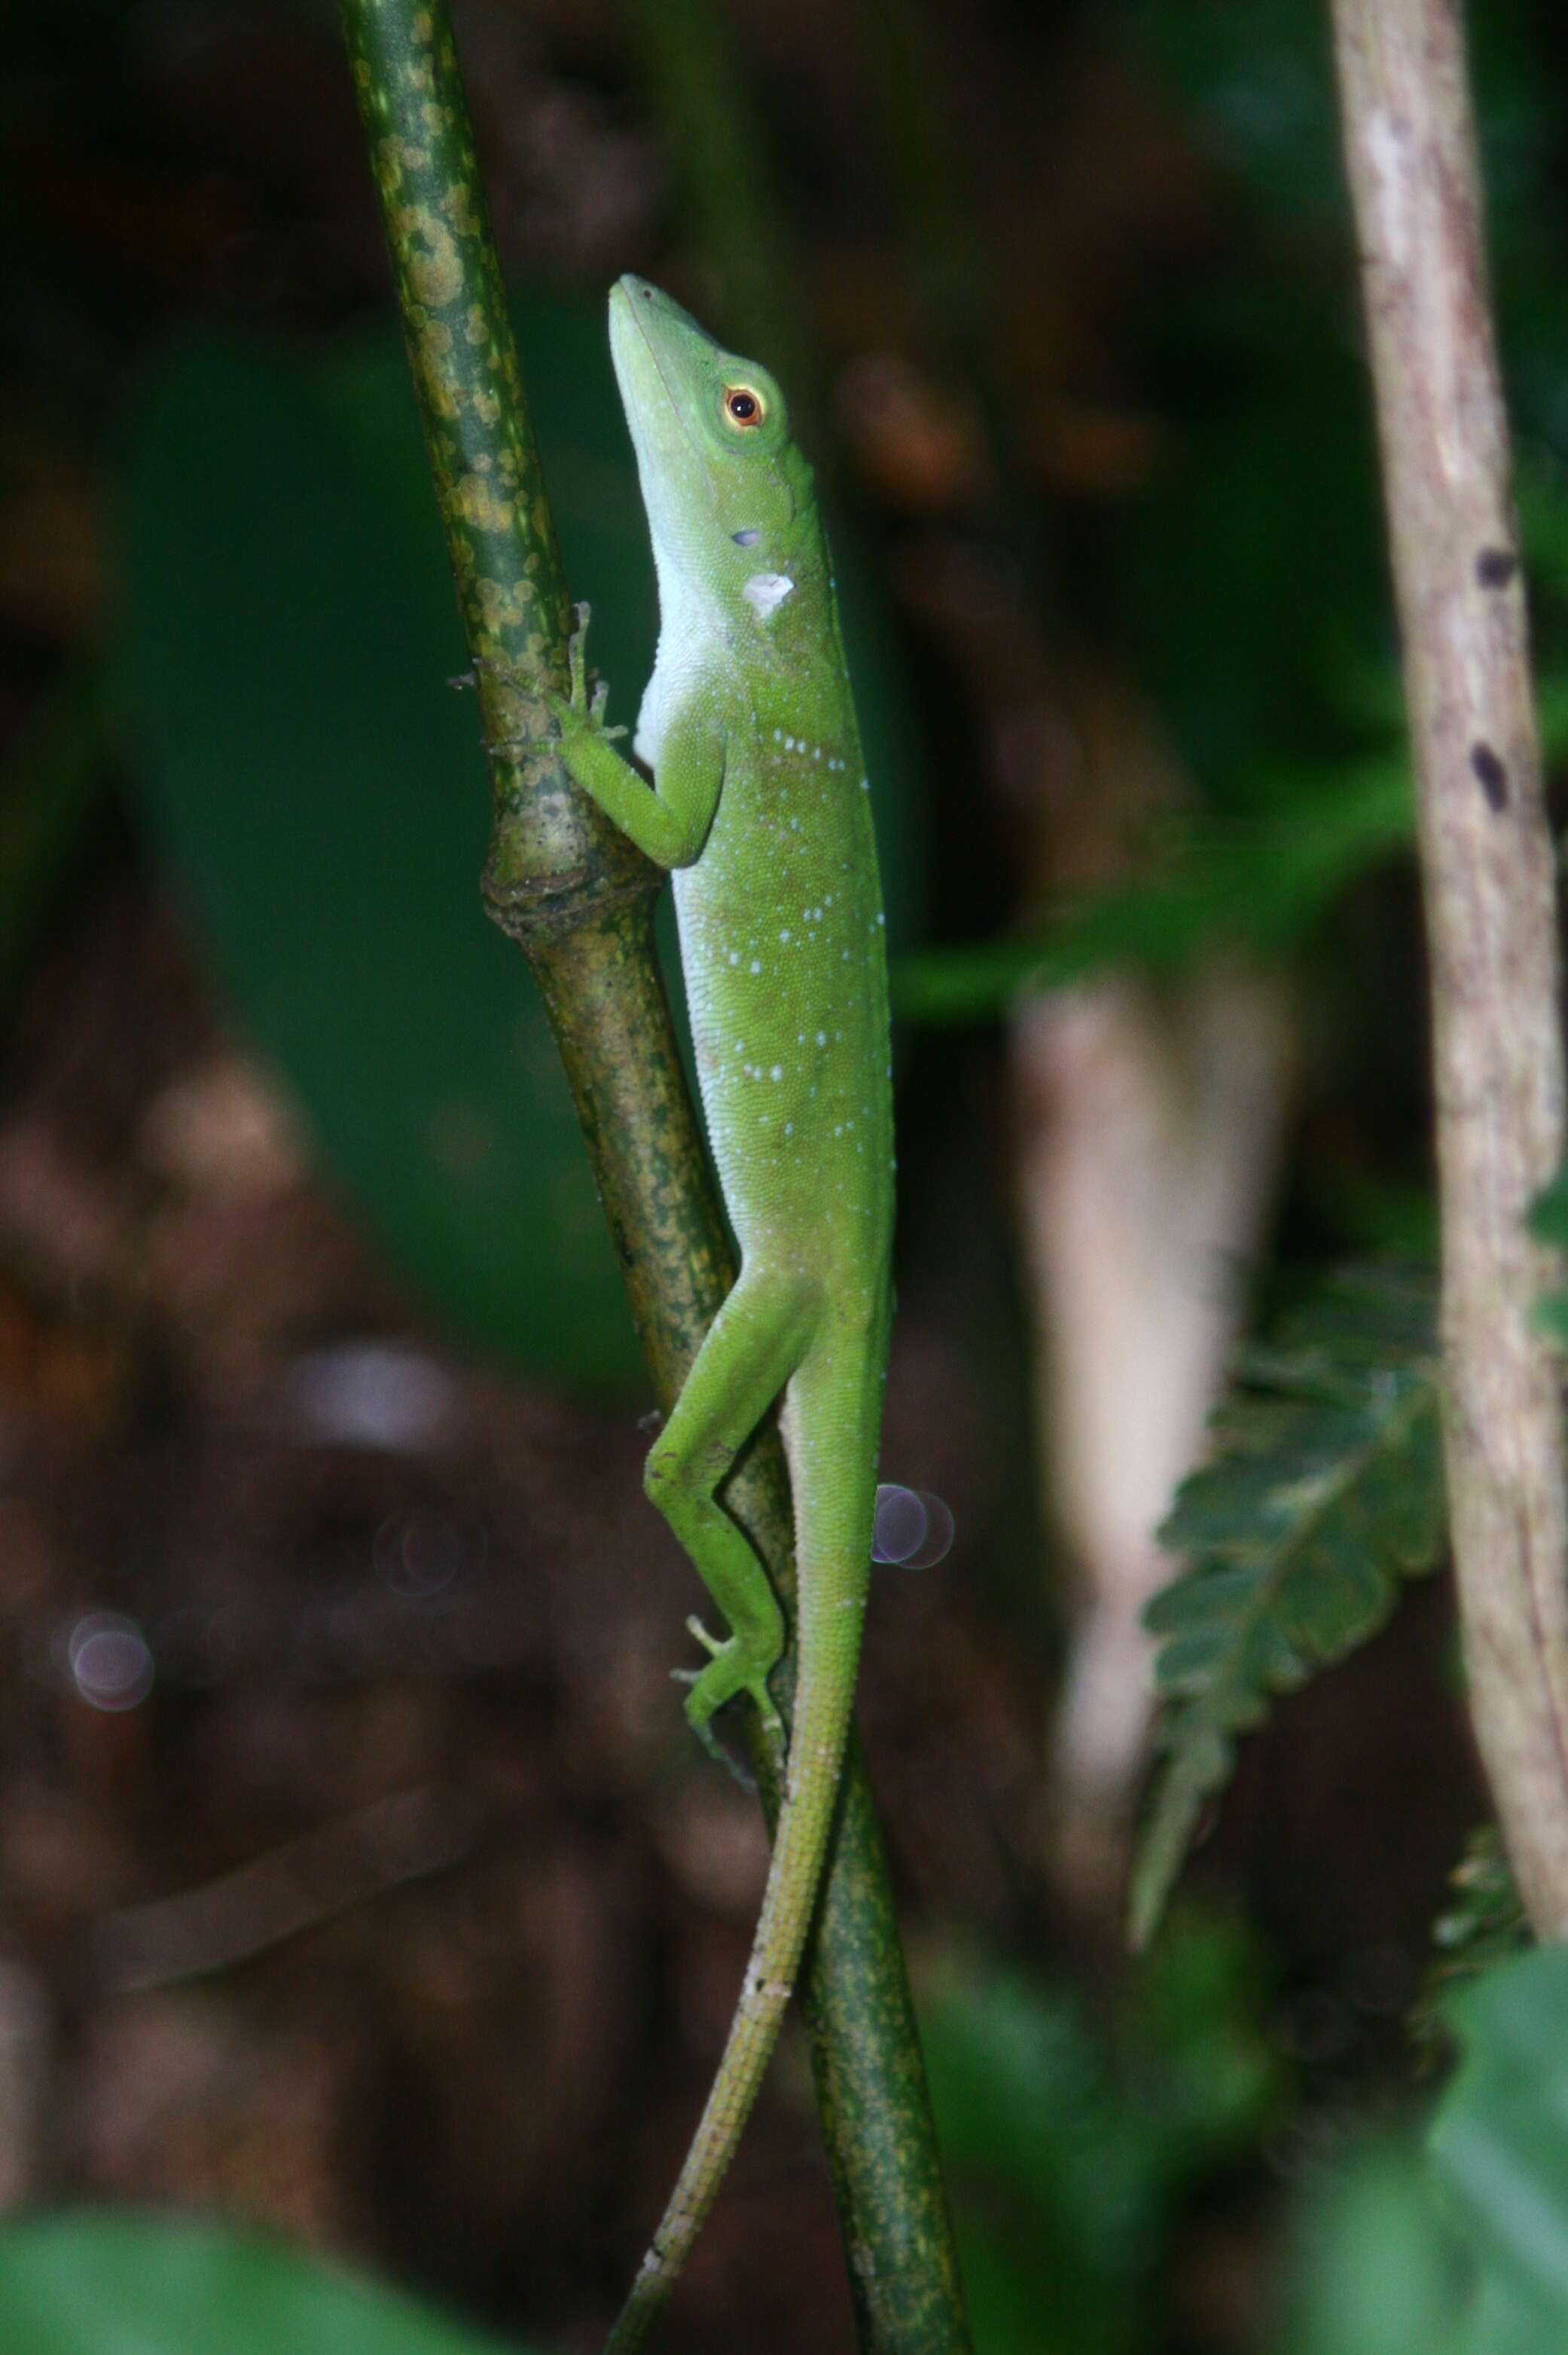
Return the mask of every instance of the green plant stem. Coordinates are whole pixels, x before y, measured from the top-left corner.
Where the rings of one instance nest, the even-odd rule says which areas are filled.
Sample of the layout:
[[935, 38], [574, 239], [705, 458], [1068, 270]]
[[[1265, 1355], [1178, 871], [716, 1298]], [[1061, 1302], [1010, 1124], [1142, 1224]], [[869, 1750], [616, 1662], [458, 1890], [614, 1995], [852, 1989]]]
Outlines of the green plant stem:
[[[344, 22], [490, 751], [495, 820], [484, 888], [491, 913], [524, 951], [541, 989], [573, 1092], [659, 1402], [670, 1406], [735, 1272], [683, 1075], [652, 945], [652, 909], [660, 879], [570, 784], [533, 716], [540, 686], [564, 684], [568, 603], [531, 433], [444, 0], [342, 0]], [[857, 1752], [848, 1763], [838, 1833], [805, 1984], [814, 2067], [863, 2348], [871, 2355], [963, 2355], [968, 2339], [922, 2062], [875, 1812]], [[787, 1604], [792, 1598], [791, 1518], [781, 1450], [770, 1433], [749, 1453], [725, 1500], [756, 1541]], [[752, 1733], [753, 1760], [771, 1817], [780, 1764]]]

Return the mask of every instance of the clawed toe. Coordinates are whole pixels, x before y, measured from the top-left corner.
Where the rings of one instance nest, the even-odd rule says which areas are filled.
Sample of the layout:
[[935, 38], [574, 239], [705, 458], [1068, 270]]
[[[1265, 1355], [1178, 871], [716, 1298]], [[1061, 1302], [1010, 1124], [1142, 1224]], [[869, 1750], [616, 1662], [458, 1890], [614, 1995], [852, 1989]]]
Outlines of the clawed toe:
[[694, 1637], [709, 1654], [712, 1658], [718, 1658], [727, 1648], [726, 1642], [713, 1636], [695, 1614], [689, 1614], [685, 1623], [687, 1630]]

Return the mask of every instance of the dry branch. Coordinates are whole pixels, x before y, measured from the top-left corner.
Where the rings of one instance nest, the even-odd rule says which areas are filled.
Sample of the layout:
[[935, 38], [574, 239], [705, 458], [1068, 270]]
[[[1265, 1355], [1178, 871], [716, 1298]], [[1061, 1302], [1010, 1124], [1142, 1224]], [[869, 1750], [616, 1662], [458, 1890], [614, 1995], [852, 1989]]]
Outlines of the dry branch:
[[1482, 246], [1478, 169], [1460, 21], [1453, 0], [1332, 0], [1345, 144], [1358, 230], [1414, 752], [1432, 991], [1447, 1399], [1446, 1456], [1459, 1598], [1476, 1732], [1520, 1887], [1541, 1934], [1568, 1935], [1568, 1516], [1558, 1369], [1531, 1327], [1531, 1307], [1553, 1275], [1552, 1257], [1526, 1234], [1525, 1211], [1563, 1156], [1563, 1084], [1552, 846], [1545, 819], [1508, 448]]

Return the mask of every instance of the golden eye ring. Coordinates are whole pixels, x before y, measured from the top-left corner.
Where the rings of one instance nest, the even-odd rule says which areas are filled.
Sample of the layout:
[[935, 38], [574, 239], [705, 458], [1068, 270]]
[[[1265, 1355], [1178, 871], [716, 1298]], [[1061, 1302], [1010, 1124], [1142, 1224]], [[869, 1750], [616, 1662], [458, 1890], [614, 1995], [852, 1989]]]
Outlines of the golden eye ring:
[[763, 422], [766, 412], [762, 399], [750, 388], [741, 384], [726, 388], [723, 399], [723, 413], [726, 422], [738, 431], [754, 430]]

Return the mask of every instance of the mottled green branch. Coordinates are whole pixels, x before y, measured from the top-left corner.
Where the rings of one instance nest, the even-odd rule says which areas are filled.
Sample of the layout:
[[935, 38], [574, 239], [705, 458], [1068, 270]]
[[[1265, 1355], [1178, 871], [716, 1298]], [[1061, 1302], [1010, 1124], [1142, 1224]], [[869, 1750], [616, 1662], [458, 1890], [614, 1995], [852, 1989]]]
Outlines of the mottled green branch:
[[537, 687], [566, 688], [569, 602], [523, 392], [515, 344], [490, 225], [446, 6], [401, 0], [345, 0], [343, 10], [352, 68], [383, 218], [422, 425], [476, 679], [497, 813], [486, 885], [498, 920], [526, 932], [557, 900], [653, 893], [657, 879], [627, 841], [575, 791], [540, 736], [545, 722]]
[[[496, 822], [484, 888], [493, 915], [524, 949], [543, 994], [571, 1085], [658, 1398], [669, 1406], [734, 1276], [733, 1261], [680, 1063], [652, 939], [655, 873], [571, 785], [538, 729], [537, 687], [565, 685], [568, 603], [531, 434], [445, 6], [406, 0], [343, 0], [343, 17], [386, 225], [417, 392], [490, 746]], [[859, 1758], [853, 1756], [805, 1990], [820, 2100], [863, 2347], [868, 2355], [965, 2355], [968, 2342], [923, 2071], [878, 1826]], [[771, 1434], [754, 1449], [726, 1494], [788, 1602], [792, 1596], [791, 1518], [781, 1451]], [[779, 1763], [757, 1743], [754, 1759], [771, 1816]]]

